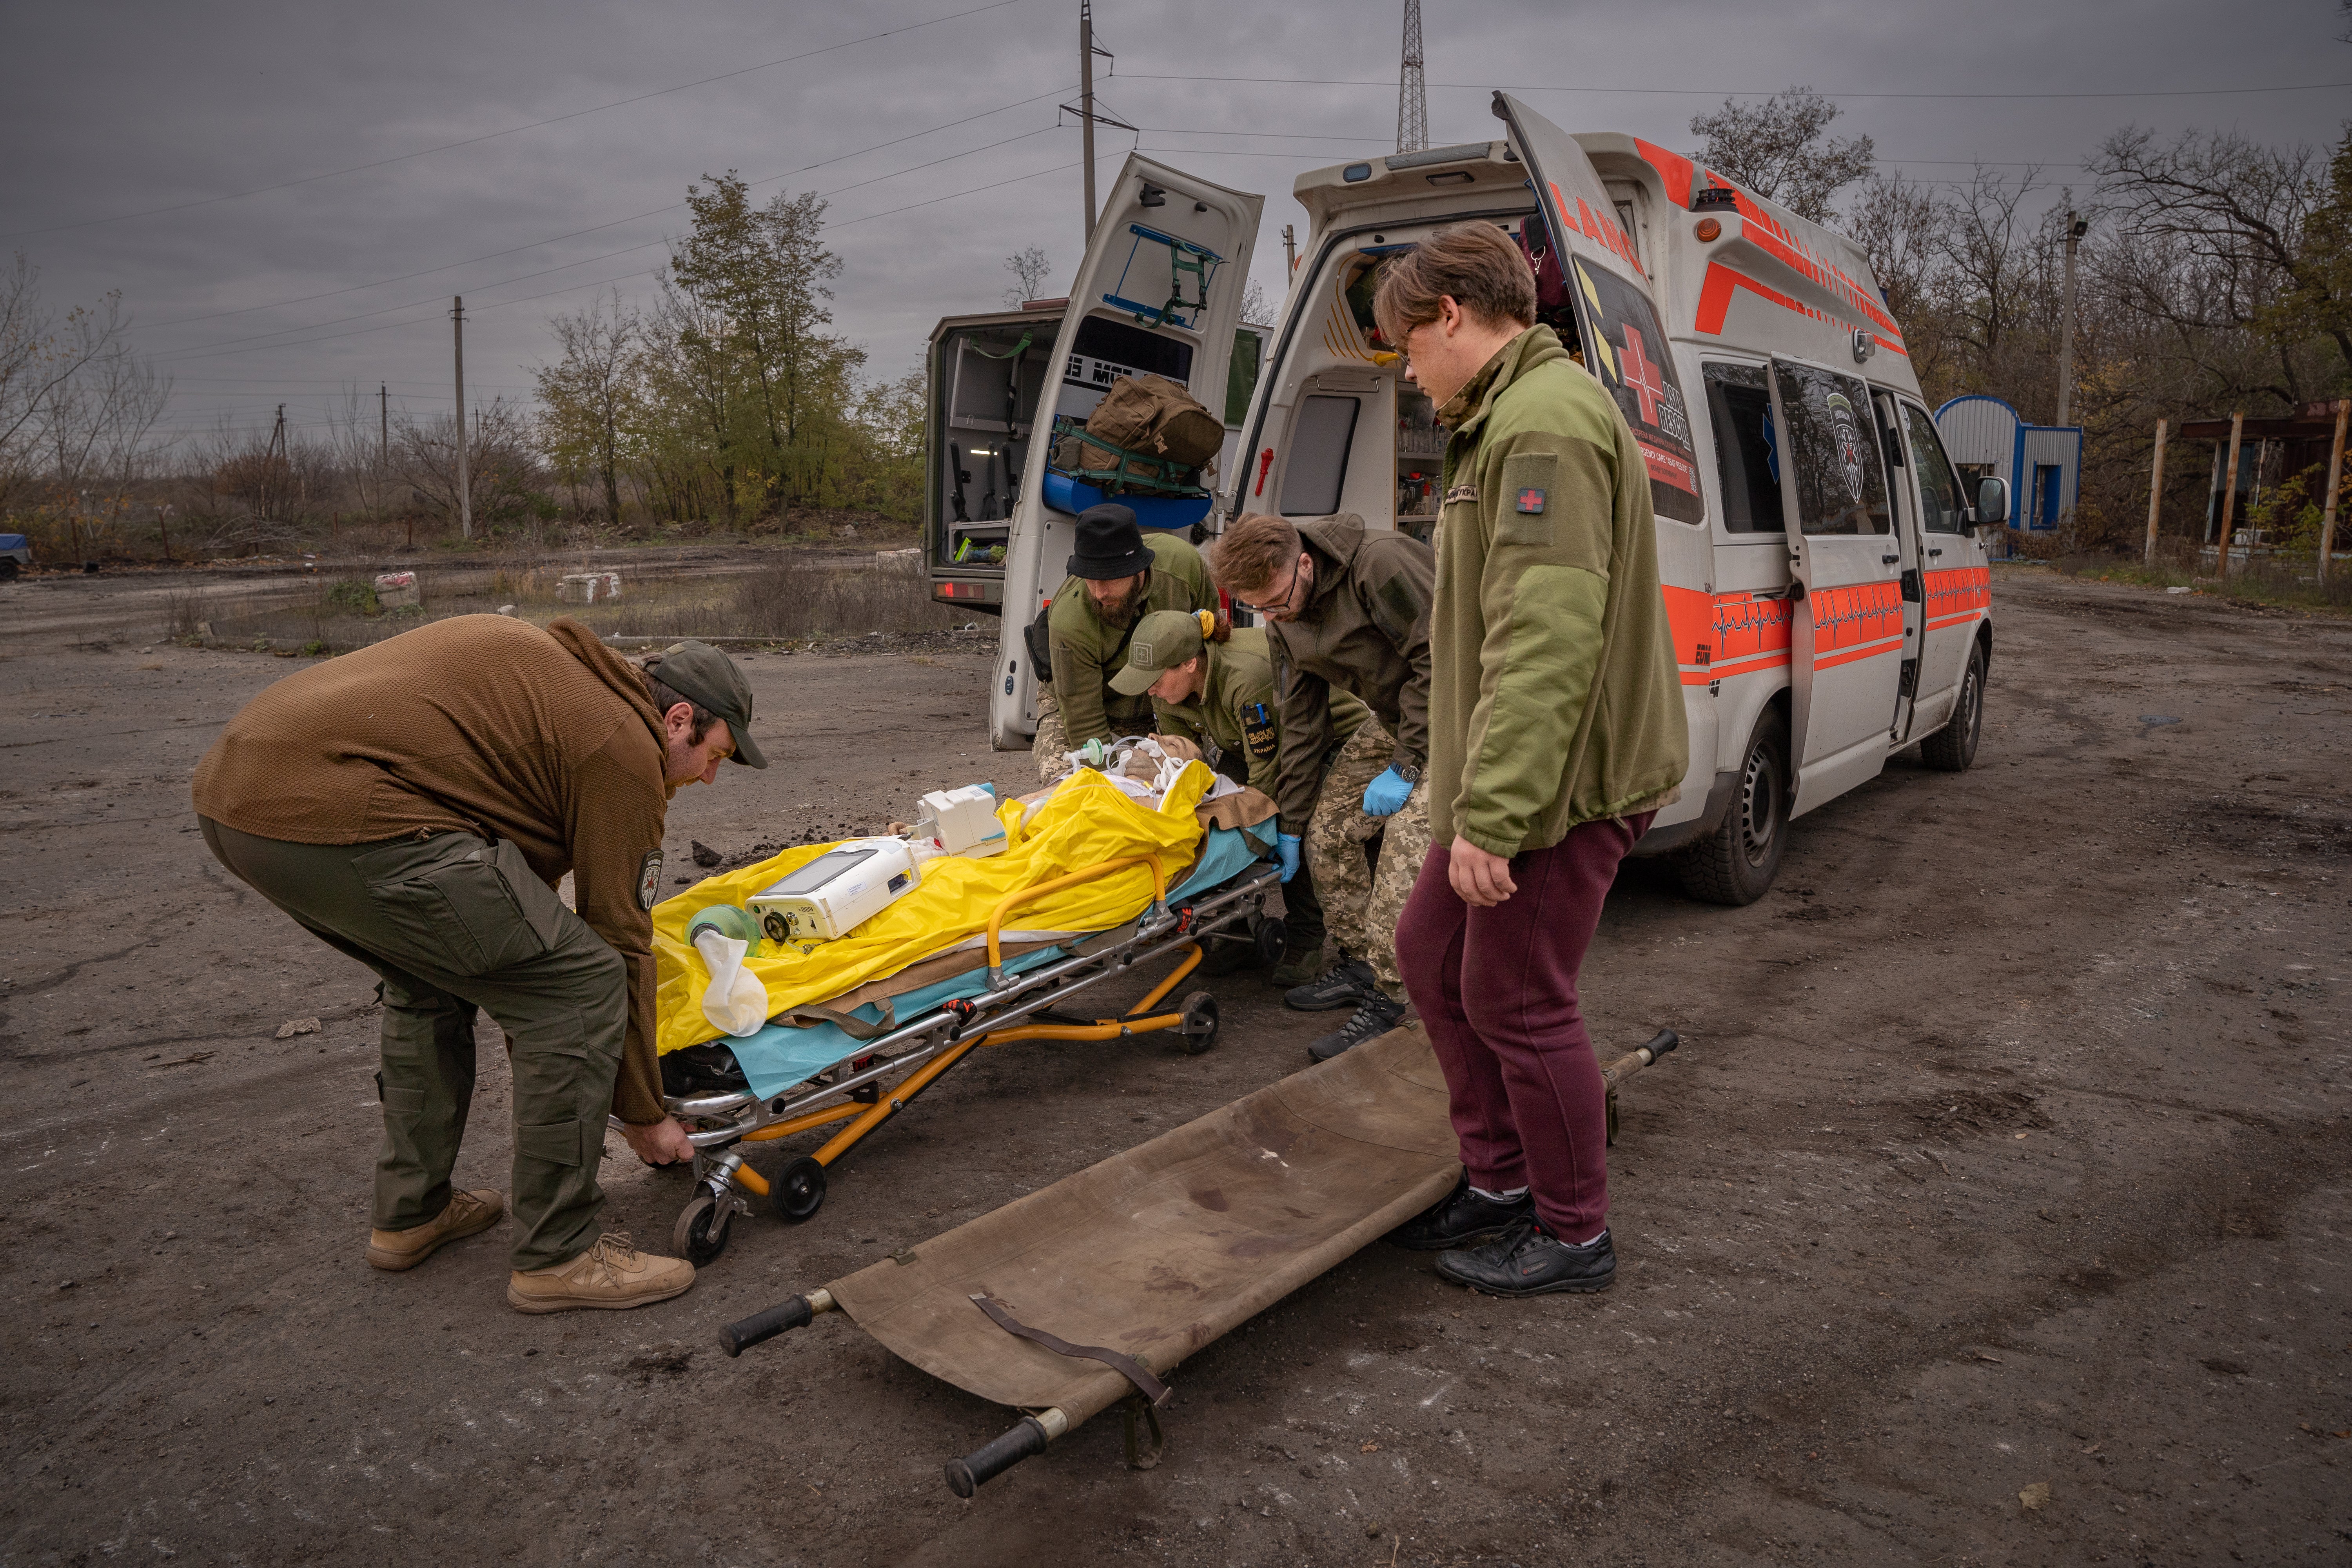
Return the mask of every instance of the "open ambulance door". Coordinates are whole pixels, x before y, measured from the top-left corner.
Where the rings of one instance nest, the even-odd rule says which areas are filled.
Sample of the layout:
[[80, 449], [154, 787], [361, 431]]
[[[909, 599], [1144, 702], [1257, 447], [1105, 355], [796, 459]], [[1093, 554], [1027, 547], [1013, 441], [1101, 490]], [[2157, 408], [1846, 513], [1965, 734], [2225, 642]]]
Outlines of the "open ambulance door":
[[1906, 659], [1916, 656], [1903, 591], [1904, 551], [1895, 527], [1871, 393], [1860, 378], [1822, 366], [1776, 356], [1770, 376], [1771, 410], [1792, 565], [1791, 655], [1793, 787], [1791, 815], [1800, 815], [1879, 773], [1890, 751]]
[[1130, 153], [1111, 186], [1071, 289], [1069, 304], [1054, 341], [1052, 365], [1025, 459], [1005, 561], [1002, 646], [990, 692], [990, 742], [996, 750], [1026, 749], [1035, 728], [1037, 681], [1024, 633], [1062, 582], [1075, 538], [1076, 514], [1054, 506], [1046, 494], [1055, 421], [1085, 419], [1118, 376], [1149, 372], [1182, 384], [1209, 409], [1223, 413], [1227, 404], [1229, 365], [1264, 202]]

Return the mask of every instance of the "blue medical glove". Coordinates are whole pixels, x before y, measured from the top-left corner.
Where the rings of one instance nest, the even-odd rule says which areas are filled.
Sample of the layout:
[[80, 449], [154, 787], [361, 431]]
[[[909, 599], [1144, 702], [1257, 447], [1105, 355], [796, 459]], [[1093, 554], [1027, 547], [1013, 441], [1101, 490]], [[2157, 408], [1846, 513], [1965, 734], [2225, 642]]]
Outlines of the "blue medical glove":
[[1277, 854], [1279, 871], [1279, 881], [1286, 885], [1299, 871], [1302, 840], [1301, 835], [1278, 834]]
[[1368, 784], [1363, 799], [1363, 809], [1367, 815], [1377, 817], [1391, 816], [1404, 805], [1413, 786], [1391, 766]]

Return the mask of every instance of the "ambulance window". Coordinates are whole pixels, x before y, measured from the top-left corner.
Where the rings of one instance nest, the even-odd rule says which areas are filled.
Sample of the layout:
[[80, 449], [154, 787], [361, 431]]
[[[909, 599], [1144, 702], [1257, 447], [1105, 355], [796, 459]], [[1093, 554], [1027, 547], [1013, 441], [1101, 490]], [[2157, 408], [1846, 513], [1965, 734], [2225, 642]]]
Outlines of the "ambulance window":
[[1688, 416], [1673, 365], [1670, 348], [1645, 295], [1608, 270], [1590, 268], [1580, 258], [1574, 268], [1593, 327], [1586, 362], [1611, 392], [1631, 426], [1647, 465], [1656, 515], [1686, 523], [1704, 521]]
[[1312, 395], [1305, 399], [1294, 425], [1279, 501], [1282, 515], [1325, 517], [1338, 511], [1360, 403], [1355, 397]]
[[1785, 533], [1779, 463], [1765, 370], [1760, 366], [1706, 361], [1703, 374], [1717, 454], [1724, 524], [1728, 531], [1738, 533]]
[[1795, 466], [1795, 489], [1800, 525], [1807, 535], [1867, 535], [1891, 532], [1888, 496], [1868, 393], [1858, 379], [1778, 361], [1774, 366], [1785, 428], [1782, 447]]
[[1188, 384], [1193, 358], [1191, 344], [1126, 323], [1096, 315], [1081, 319], [1075, 338], [1071, 361], [1063, 373], [1065, 382], [1105, 391], [1119, 376], [1150, 373]]
[[1904, 411], [1922, 500], [1923, 522], [1928, 532], [1964, 533], [1966, 511], [1959, 483], [1942, 447], [1937, 429], [1924, 411], [1905, 405]]

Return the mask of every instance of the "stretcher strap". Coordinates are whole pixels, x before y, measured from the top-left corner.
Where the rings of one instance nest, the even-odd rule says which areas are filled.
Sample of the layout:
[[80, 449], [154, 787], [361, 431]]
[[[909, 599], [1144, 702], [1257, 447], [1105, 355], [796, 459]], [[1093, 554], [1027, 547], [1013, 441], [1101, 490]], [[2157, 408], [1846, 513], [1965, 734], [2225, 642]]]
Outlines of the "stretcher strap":
[[1101, 1347], [1073, 1345], [1044, 1331], [1024, 1325], [985, 1293], [974, 1293], [969, 1298], [999, 1326], [1015, 1336], [1034, 1342], [1057, 1354], [1067, 1357], [1094, 1360], [1112, 1368], [1129, 1380], [1152, 1406], [1164, 1405], [1172, 1392], [1139, 1362], [1122, 1352]]
[[879, 1022], [868, 1022], [849, 1013], [804, 1003], [777, 1016], [776, 1022], [803, 1026], [817, 1022], [830, 1023], [840, 1028], [853, 1039], [866, 1041], [889, 1032], [897, 1026], [892, 998], [885, 997], [873, 1004], [880, 1014]]

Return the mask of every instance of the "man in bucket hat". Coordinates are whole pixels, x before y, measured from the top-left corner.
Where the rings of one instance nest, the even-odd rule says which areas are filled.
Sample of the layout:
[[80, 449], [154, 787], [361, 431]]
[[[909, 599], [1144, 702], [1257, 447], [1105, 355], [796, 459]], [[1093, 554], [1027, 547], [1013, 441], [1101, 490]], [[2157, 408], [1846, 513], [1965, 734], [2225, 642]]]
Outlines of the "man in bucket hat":
[[[638, 1253], [624, 1236], [599, 1233], [601, 1162], [609, 1112], [637, 1155], [654, 1164], [691, 1159], [691, 1142], [665, 1108], [656, 1055], [650, 910], [660, 893], [667, 802], [679, 786], [714, 782], [720, 761], [767, 765], [750, 732], [753, 694], [731, 659], [706, 644], [684, 642], [637, 667], [567, 617], [547, 626], [481, 614], [438, 622], [298, 672], [268, 688], [230, 720], [198, 767], [192, 790], [203, 837], [222, 864], [322, 941], [377, 972], [383, 1009], [379, 1090], [383, 1117], [367, 1260], [381, 1270], [413, 1268], [443, 1245], [495, 1225], [505, 1205], [497, 1191], [453, 1191], [450, 1181], [476, 1079], [476, 1010], [487, 1009], [504, 1030], [515, 1087], [510, 1304], [526, 1312], [635, 1307], [683, 1293], [695, 1279], [688, 1262]], [[555, 885], [572, 873], [577, 911], [558, 900]]]
[[1184, 539], [1157, 531], [1145, 535], [1129, 507], [1108, 501], [1081, 513], [1066, 580], [1055, 592], [1042, 622], [1045, 650], [1031, 649], [1051, 683], [1038, 693], [1039, 718], [1032, 752], [1043, 784], [1055, 784], [1070, 771], [1065, 754], [1089, 741], [1145, 732], [1151, 729], [1152, 707], [1148, 698], [1115, 691], [1109, 683], [1125, 665], [1136, 623], [1151, 611], [1217, 609], [1217, 595], [1201, 554]]

